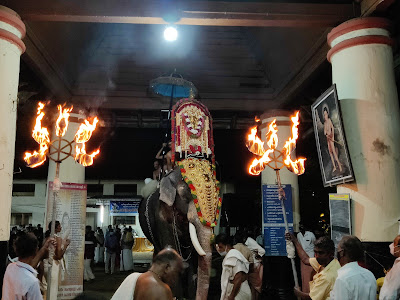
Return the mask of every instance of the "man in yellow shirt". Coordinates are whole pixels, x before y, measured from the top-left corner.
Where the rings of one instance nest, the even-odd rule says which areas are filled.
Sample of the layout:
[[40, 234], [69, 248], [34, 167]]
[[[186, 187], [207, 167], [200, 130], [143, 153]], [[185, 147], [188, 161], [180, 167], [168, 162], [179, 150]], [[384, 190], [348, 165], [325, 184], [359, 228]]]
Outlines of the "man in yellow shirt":
[[329, 299], [330, 291], [333, 289], [335, 281], [338, 275], [336, 271], [341, 267], [338, 261], [334, 257], [335, 246], [332, 240], [325, 236], [318, 239], [314, 242], [314, 248], [315, 258], [310, 258], [301, 246], [296, 237], [291, 233], [287, 233], [286, 238], [292, 241], [295, 246], [300, 259], [306, 265], [312, 266], [316, 273], [313, 277], [313, 279], [310, 283], [310, 293], [305, 293], [295, 287], [294, 291], [295, 295], [303, 299], [322, 300]]

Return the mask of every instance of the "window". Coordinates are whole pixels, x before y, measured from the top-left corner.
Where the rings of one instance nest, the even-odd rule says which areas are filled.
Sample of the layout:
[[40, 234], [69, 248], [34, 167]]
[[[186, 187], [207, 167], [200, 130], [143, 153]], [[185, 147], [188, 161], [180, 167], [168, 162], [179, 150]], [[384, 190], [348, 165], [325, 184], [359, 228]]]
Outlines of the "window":
[[11, 225], [29, 225], [32, 218], [32, 213], [12, 213], [11, 216]]
[[88, 197], [99, 196], [103, 195], [103, 184], [87, 184], [87, 195]]
[[115, 184], [114, 187], [114, 195], [123, 196], [130, 196], [137, 195], [137, 185], [135, 184]]
[[113, 219], [113, 225], [118, 225], [122, 224], [127, 225], [135, 225], [136, 223], [136, 216], [114, 216]]
[[12, 196], [34, 196], [35, 194], [35, 184], [13, 184]]

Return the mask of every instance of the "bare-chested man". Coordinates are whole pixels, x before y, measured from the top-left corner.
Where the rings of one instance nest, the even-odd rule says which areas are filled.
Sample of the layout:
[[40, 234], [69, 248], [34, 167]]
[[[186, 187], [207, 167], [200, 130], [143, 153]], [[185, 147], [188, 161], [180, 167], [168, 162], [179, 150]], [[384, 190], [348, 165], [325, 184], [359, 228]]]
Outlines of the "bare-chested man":
[[173, 295], [170, 286], [173, 286], [183, 268], [183, 264], [182, 259], [178, 253], [171, 248], [166, 248], [158, 253], [153, 259], [153, 263], [150, 269], [145, 273], [134, 273], [130, 275], [124, 280], [111, 299], [112, 300], [139, 300], [143, 299], [148, 300], [156, 300], [160, 299], [173, 300]]
[[327, 139], [328, 150], [332, 161], [333, 167], [332, 173], [336, 171], [335, 159], [339, 168], [340, 172], [342, 172], [342, 166], [338, 158], [337, 152], [335, 146], [334, 131], [334, 127], [332, 122], [330, 118], [327, 106], [323, 106], [324, 124], [324, 133]]
[[[155, 158], [159, 160], [164, 160], [163, 163], [163, 167], [164, 173], [168, 173], [169, 172], [173, 169], [172, 160], [172, 156], [171, 147], [172, 143], [170, 140], [169, 143], [164, 143], [163, 142], [162, 147], [157, 153]], [[168, 144], [169, 149], [167, 153], [163, 155], [163, 151], [167, 146]]]

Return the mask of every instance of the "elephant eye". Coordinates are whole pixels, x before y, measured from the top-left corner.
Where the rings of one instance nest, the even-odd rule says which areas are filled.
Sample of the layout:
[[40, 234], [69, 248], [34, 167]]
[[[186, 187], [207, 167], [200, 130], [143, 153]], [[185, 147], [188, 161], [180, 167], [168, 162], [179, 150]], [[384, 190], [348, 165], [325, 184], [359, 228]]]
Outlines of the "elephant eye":
[[189, 163], [188, 167], [191, 169], [193, 169], [195, 166], [195, 164], [193, 163]]

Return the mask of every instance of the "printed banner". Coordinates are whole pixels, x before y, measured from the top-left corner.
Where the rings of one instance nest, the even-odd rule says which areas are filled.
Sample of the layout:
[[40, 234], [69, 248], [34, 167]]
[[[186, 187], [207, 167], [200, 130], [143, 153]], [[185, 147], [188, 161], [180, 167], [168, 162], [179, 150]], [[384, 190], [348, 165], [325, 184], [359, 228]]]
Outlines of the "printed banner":
[[[278, 194], [278, 185], [263, 185], [263, 221], [264, 243], [267, 256], [287, 256], [285, 236], [285, 227], [281, 205]], [[292, 194], [291, 185], [287, 184], [288, 185], [281, 185], [285, 193], [286, 199], [284, 203], [286, 211], [287, 222], [289, 226], [289, 230], [293, 231], [293, 221], [292, 198]]]
[[73, 299], [79, 294], [83, 292], [83, 279], [84, 257], [84, 242], [86, 218], [86, 208], [87, 184], [63, 183], [58, 193], [53, 191], [53, 182], [49, 182], [47, 205], [46, 224], [48, 225], [52, 218], [52, 209], [53, 199], [56, 203], [56, 220], [60, 222], [62, 231], [58, 234], [63, 240], [68, 239], [71, 241], [64, 255], [59, 276], [59, 286], [57, 299], [62, 299], [66, 300]]
[[138, 209], [140, 204], [140, 200], [138, 201], [110, 201], [110, 215], [114, 215], [124, 213], [122, 214], [134, 213], [138, 213]]
[[350, 194], [329, 194], [330, 219], [331, 229], [331, 238], [334, 242], [336, 248], [342, 237], [346, 235], [351, 235], [351, 224], [350, 201]]

